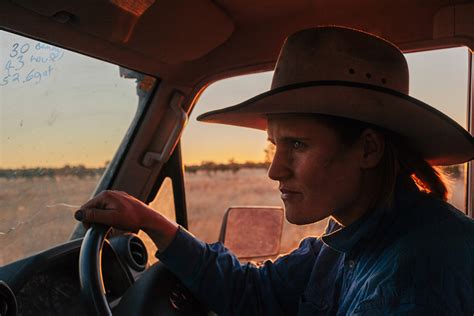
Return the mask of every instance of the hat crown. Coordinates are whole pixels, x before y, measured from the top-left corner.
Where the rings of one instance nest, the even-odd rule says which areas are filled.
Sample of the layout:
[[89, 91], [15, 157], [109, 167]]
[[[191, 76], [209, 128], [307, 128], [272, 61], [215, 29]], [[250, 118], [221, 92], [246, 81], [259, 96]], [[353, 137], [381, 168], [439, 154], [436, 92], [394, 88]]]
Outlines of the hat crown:
[[407, 62], [401, 51], [391, 43], [367, 33], [343, 27], [318, 27], [297, 32], [287, 38], [281, 50], [277, 65], [276, 65], [271, 88], [274, 89], [289, 85], [315, 81], [326, 81], [330, 80], [363, 83], [388, 88], [408, 95], [409, 89], [409, 78]]

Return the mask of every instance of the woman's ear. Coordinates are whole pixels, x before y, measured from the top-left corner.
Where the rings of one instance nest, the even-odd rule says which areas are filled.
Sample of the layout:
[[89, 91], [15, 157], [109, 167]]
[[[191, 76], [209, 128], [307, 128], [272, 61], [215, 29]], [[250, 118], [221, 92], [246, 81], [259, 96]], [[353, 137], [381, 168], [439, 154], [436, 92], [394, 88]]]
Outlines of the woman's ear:
[[385, 142], [384, 140], [384, 136], [380, 133], [370, 128], [364, 130], [359, 138], [360, 146], [361, 146], [360, 167], [363, 169], [367, 169], [376, 167], [382, 158], [384, 151]]

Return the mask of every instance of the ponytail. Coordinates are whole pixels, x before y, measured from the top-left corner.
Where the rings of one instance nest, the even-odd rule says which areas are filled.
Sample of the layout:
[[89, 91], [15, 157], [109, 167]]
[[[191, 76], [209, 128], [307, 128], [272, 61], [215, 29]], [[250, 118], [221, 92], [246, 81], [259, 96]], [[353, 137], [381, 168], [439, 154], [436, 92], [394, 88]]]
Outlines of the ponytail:
[[421, 191], [444, 201], [447, 201], [448, 197], [448, 190], [445, 182], [446, 182], [444, 175], [441, 169], [431, 166], [428, 162], [418, 155], [417, 155], [404, 148], [399, 151], [399, 161], [401, 169], [409, 174], [415, 183]]

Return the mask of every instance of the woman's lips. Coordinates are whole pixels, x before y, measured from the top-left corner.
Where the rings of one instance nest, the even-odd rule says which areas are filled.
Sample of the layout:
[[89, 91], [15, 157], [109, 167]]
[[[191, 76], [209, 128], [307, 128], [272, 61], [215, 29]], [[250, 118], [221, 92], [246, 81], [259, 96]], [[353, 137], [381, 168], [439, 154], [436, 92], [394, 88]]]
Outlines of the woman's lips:
[[298, 191], [291, 190], [283, 188], [280, 188], [281, 195], [281, 199], [286, 200], [294, 198], [301, 195], [302, 193]]

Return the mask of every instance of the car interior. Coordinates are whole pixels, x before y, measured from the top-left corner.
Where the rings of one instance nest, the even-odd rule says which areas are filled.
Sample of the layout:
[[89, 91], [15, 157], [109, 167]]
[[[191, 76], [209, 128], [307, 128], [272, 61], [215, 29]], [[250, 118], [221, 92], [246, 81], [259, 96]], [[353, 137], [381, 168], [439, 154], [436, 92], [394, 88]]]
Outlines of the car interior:
[[[462, 47], [466, 53], [465, 128], [473, 134], [474, 128], [474, 0], [333, 1], [325, 0], [263, 1], [181, 0], [105, 0], [65, 1], [4, 0], [0, 2], [0, 34], [19, 36], [32, 40], [1, 46], [0, 60], [1, 64], [0, 89], [13, 86], [19, 94], [26, 86], [37, 87], [57, 70], [64, 49], [120, 67], [120, 77], [133, 80], [132, 91], [140, 96], [138, 110], [132, 110], [129, 121], [117, 121], [123, 130], [121, 139], [114, 144], [112, 157], [105, 168], [97, 171], [100, 177], [89, 197], [108, 189], [124, 191], [147, 203], [153, 203], [166, 185], [171, 188], [172, 219], [187, 229], [191, 209], [188, 205], [182, 146], [182, 138], [206, 88], [224, 78], [272, 71], [284, 38], [296, 31], [321, 25], [339, 25], [363, 30], [380, 36], [394, 43], [407, 54]], [[198, 301], [166, 268], [158, 263], [149, 264], [149, 259], [154, 256], [140, 235], [119, 231], [97, 225], [87, 230], [81, 224], [75, 224], [67, 240], [18, 258], [1, 260], [0, 275], [0, 315], [112, 315], [207, 315], [213, 313]], [[258, 227], [262, 226], [261, 238], [280, 239], [284, 216], [281, 207], [265, 208], [248, 205], [240, 208], [229, 208], [222, 220], [219, 240], [240, 249], [242, 260], [271, 258], [280, 253], [280, 243], [268, 244], [260, 250], [253, 244], [246, 249], [247, 240], [234, 237], [257, 234]], [[15, 83], [11, 61], [22, 62], [19, 56], [27, 56], [28, 49], [47, 52], [41, 66], [19, 75], [22, 85]], [[463, 167], [464, 180], [462, 187], [464, 210], [468, 216], [474, 217], [474, 173], [471, 161]], [[9, 111], [3, 109], [16, 102], [2, 95], [2, 125], [7, 126]], [[84, 93], [96, 98], [100, 105], [100, 86], [81, 86]], [[0, 236], [2, 257], [8, 253], [8, 231], [2, 229]], [[261, 221], [244, 214], [249, 207], [261, 215]], [[28, 54], [28, 63], [40, 63], [40, 57]], [[10, 207], [6, 198], [2, 198], [3, 187], [0, 191], [0, 203]], [[8, 151], [6, 131], [1, 143]], [[87, 122], [81, 121], [84, 128], [77, 133], [87, 133]], [[51, 126], [60, 114], [47, 118]], [[80, 120], [76, 113], [70, 120]], [[250, 227], [255, 233], [241, 229]]]

